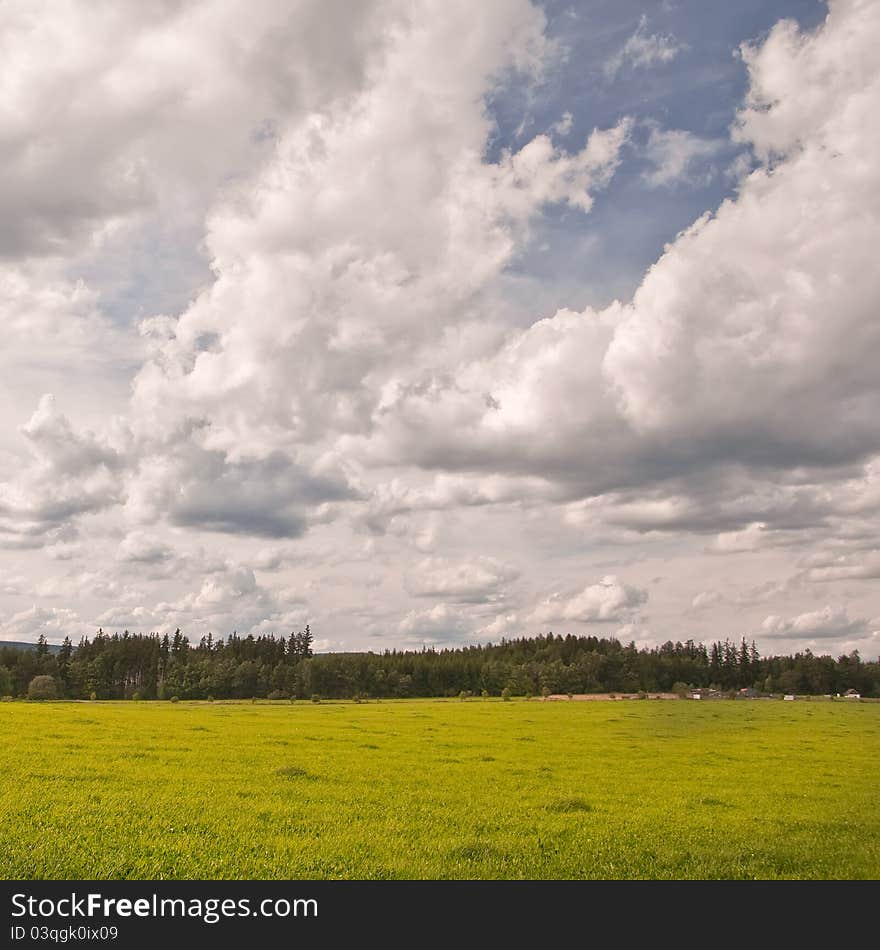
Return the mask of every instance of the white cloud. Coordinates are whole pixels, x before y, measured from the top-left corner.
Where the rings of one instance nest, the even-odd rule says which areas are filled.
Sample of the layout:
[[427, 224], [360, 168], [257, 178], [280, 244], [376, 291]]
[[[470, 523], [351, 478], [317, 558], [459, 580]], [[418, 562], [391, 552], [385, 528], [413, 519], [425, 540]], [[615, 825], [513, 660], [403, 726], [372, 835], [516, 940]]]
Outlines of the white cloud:
[[519, 577], [519, 570], [494, 558], [482, 556], [465, 562], [453, 563], [447, 559], [434, 557], [424, 559], [404, 576], [404, 587], [412, 597], [439, 597], [449, 602], [466, 603], [483, 603], [504, 598], [508, 585]]
[[643, 173], [643, 178], [650, 187], [670, 187], [680, 183], [707, 184], [715, 170], [705, 164], [707, 160], [718, 153], [723, 146], [723, 141], [703, 138], [685, 130], [675, 129], [664, 130], [655, 125], [651, 129], [644, 155], [652, 167]]
[[803, 613], [788, 619], [775, 615], [768, 616], [761, 625], [761, 632], [763, 636], [797, 641], [854, 638], [868, 634], [868, 621], [863, 618], [849, 618], [846, 608], [834, 608], [826, 606], [821, 610]]
[[[872, 118], [880, 93], [880, 71], [871, 52], [878, 14], [852, 3], [839, 3], [824, 29], [805, 41], [781, 46], [774, 33], [767, 50], [775, 69], [766, 68], [761, 50], [749, 58], [752, 84], [761, 100], [774, 101], [797, 84], [802, 103], [814, 101], [805, 91], [820, 81], [814, 59], [839, 72], [827, 83], [846, 99], [846, 108], [828, 109], [824, 92], [810, 109], [798, 111], [803, 125], [795, 148], [772, 168], [758, 168], [741, 184], [739, 195], [683, 232], [648, 272], [631, 303], [577, 313], [565, 310], [507, 337], [502, 348], [447, 375], [435, 372], [396, 386], [374, 418], [377, 429], [362, 448], [366, 458], [387, 464], [405, 461], [423, 468], [538, 477], [577, 498], [592, 497], [596, 516], [646, 530], [741, 531], [751, 524], [791, 530], [820, 524], [849, 502], [831, 486], [865, 477], [859, 474], [880, 449], [877, 379], [873, 357], [880, 344], [873, 308], [880, 291], [880, 273], [871, 263], [871, 250], [880, 238], [880, 174], [871, 158], [879, 143]], [[760, 136], [770, 135], [775, 106], [760, 114]], [[752, 127], [751, 112], [744, 113], [742, 136]], [[860, 63], [858, 71], [842, 67], [848, 60]]]
[[[533, 83], [556, 57], [541, 10], [522, 0], [445, 4], [439, 12], [402, 2], [287, 4], [197, 1], [156, 7], [12, 3], [0, 31], [0, 121], [4, 127], [0, 254], [0, 545], [11, 548], [2, 603], [17, 632], [62, 621], [24, 598], [70, 598], [72, 629], [88, 631], [97, 621], [156, 629], [179, 623], [198, 631], [271, 630], [323, 612], [329, 642], [363, 629], [412, 641], [522, 634], [528, 624], [612, 622], [644, 643], [677, 622], [702, 637], [700, 608], [759, 627], [762, 617], [809, 616], [814, 595], [872, 617], [880, 607], [871, 591], [880, 505], [880, 397], [876, 369], [880, 226], [878, 7], [858, 0], [834, 0], [827, 24], [809, 36], [785, 22], [743, 55], [750, 90], [733, 132], [755, 169], [740, 165], [736, 195], [672, 240], [629, 301], [553, 311], [562, 293], [521, 272], [532, 261], [542, 215], [556, 205], [560, 227], [576, 229], [616, 172], [635, 125], [624, 116], [576, 141], [574, 119], [556, 101], [546, 133], [505, 151], [488, 104], [507, 83]], [[647, 153], [657, 185], [705, 176], [715, 145], [690, 133], [653, 127]], [[641, 21], [612, 72], [669, 64], [682, 46]], [[608, 561], [626, 565], [627, 580], [584, 584], [584, 569]], [[652, 576], [683, 574], [651, 592], [651, 630], [639, 614]], [[361, 603], [367, 582], [381, 605]], [[694, 591], [726, 593], [711, 604]], [[412, 596], [440, 601], [413, 609]]]
[[528, 619], [534, 623], [564, 622], [568, 621], [582, 623], [619, 621], [628, 618], [649, 599], [647, 590], [622, 583], [613, 575], [609, 575], [573, 595], [555, 594], [538, 604]]
[[27, 584], [27, 580], [24, 576], [16, 574], [4, 569], [0, 569], [0, 594], [13, 595], [18, 595], [22, 594]]
[[722, 594], [718, 591], [703, 591], [695, 595], [691, 603], [691, 608], [696, 611], [704, 610], [723, 602], [724, 598]]
[[[195, 639], [209, 632], [226, 636], [234, 630], [247, 631], [265, 627], [280, 632], [289, 626], [288, 606], [279, 602], [270, 590], [258, 583], [252, 569], [228, 562], [220, 569], [199, 577], [200, 587], [172, 601], [155, 603], [139, 603], [128, 597], [99, 613], [94, 623], [111, 629], [127, 628], [135, 632], [166, 632], [179, 626]], [[302, 611], [293, 611], [298, 617]], [[192, 575], [198, 577], [197, 570]]]
[[768, 535], [767, 525], [763, 523], [753, 523], [740, 530], [719, 533], [708, 548], [709, 552], [724, 553], [731, 553], [752, 552], [758, 550], [766, 543]]
[[622, 47], [604, 63], [604, 72], [607, 79], [613, 80], [624, 66], [633, 69], [645, 69], [671, 62], [686, 47], [671, 34], [653, 34], [648, 31], [647, 16], [643, 14], [635, 31], [626, 41]]
[[513, 639], [523, 635], [524, 631], [520, 616], [516, 613], [498, 614], [493, 620], [476, 629], [476, 635], [481, 642], [496, 642], [502, 638]]
[[444, 603], [429, 608], [409, 611], [397, 625], [396, 632], [407, 645], [427, 645], [451, 643], [469, 638], [473, 633], [473, 625], [461, 610]]
[[[492, 341], [478, 328], [483, 304], [498, 305], [495, 282], [528, 236], [531, 221], [547, 203], [564, 203], [585, 213], [614, 172], [630, 123], [592, 132], [581, 151], [565, 152], [543, 134], [490, 164], [483, 157], [490, 126], [480, 100], [496, 76], [515, 66], [531, 65], [543, 47], [541, 14], [524, 2], [480, 5], [478, 13], [452, 3], [427, 26], [406, 14], [373, 64], [365, 91], [323, 112], [297, 118], [280, 128], [272, 158], [254, 178], [231, 190], [210, 218], [207, 241], [217, 278], [176, 321], [145, 324], [155, 352], [135, 380], [132, 425], [145, 463], [129, 497], [131, 518], [148, 522], [166, 511], [177, 525], [290, 538], [302, 534], [321, 505], [358, 498], [347, 437], [369, 434], [398, 387], [410, 385], [400, 370], [455, 355], [444, 343], [455, 335], [482, 348]], [[469, 42], [462, 47], [459, 25], [467, 13]]]
[[142, 564], [152, 564], [165, 562], [173, 557], [173, 550], [161, 540], [144, 533], [135, 531], [128, 535], [119, 546], [119, 557], [124, 561]]
[[614, 634], [616, 639], [623, 643], [629, 643], [634, 642], [641, 647], [645, 646], [654, 639], [654, 634], [651, 628], [642, 624], [636, 623], [628, 623], [617, 629]]
[[13, 0], [5, 5], [0, 34], [0, 123], [5, 131], [2, 149], [4, 173], [0, 190], [0, 255], [58, 254], [76, 245], [104, 240], [124, 220], [160, 207], [176, 215], [200, 212], [225, 180], [252, 162], [254, 153], [270, 145], [278, 116], [316, 108], [349, 91], [362, 81], [369, 57], [381, 46], [382, 35], [373, 18], [384, 9], [384, 4], [299, 1], [293, 10], [288, 3], [196, 0], [185, 4], [146, 5], [129, 0], [97, 7], [81, 0], [59, 6], [46, 0]]
[[59, 411], [52, 396], [47, 394], [41, 400], [37, 409], [20, 431], [27, 441], [31, 460], [12, 482], [0, 483], [0, 542], [13, 546], [41, 545], [47, 541], [67, 540], [62, 533], [77, 516], [99, 511], [120, 501], [124, 492], [121, 485], [122, 454], [108, 442], [88, 431], [77, 431], [64, 414]]
[[14, 640], [35, 641], [41, 634], [51, 641], [59, 641], [68, 636], [76, 643], [82, 634], [94, 632], [87, 625], [83, 624], [75, 611], [67, 608], [50, 608], [35, 605], [18, 612], [0, 622], [0, 640]]
[[806, 567], [803, 575], [808, 580], [814, 582], [830, 582], [850, 580], [873, 580], [880, 579], [880, 551], [874, 550], [850, 554], [836, 554], [823, 553], [805, 559]]
[[571, 132], [574, 122], [574, 118], [572, 113], [567, 110], [554, 125], [553, 130], [557, 135], [566, 136]]

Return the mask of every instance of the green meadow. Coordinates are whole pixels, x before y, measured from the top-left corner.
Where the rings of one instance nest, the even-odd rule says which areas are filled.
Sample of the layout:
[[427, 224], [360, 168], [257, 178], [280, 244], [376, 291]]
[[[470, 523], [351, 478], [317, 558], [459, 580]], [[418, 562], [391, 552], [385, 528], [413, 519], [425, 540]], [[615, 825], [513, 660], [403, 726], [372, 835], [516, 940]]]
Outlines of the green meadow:
[[354, 703], [0, 703], [0, 874], [6, 879], [388, 879], [551, 879], [880, 878], [880, 704], [856, 702], [715, 701], [504, 702], [476, 701], [397, 701]]

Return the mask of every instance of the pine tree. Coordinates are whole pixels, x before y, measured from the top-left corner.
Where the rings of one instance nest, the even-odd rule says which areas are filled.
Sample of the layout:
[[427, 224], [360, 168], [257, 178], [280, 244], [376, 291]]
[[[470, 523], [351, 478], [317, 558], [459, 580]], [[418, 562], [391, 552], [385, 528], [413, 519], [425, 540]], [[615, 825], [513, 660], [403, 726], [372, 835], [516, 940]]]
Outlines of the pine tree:
[[64, 695], [68, 694], [70, 687], [70, 664], [73, 650], [70, 638], [66, 636], [60, 649], [58, 655], [58, 677], [61, 682]]
[[168, 634], [166, 633], [163, 637], [161, 643], [159, 656], [158, 675], [158, 680], [159, 686], [163, 684], [167, 676], [169, 668], [170, 646]]
[[751, 681], [751, 670], [750, 657], [748, 645], [744, 637], [742, 637], [738, 660], [738, 681], [740, 686], [748, 686]]
[[312, 645], [313, 641], [313, 637], [310, 630], [310, 626], [307, 624], [300, 637], [300, 646], [301, 656], [304, 658], [308, 658], [313, 656]]
[[720, 642], [716, 641], [712, 643], [709, 654], [708, 672], [709, 670], [710, 683], [716, 684], [720, 683], [721, 676], [722, 656], [722, 651]]

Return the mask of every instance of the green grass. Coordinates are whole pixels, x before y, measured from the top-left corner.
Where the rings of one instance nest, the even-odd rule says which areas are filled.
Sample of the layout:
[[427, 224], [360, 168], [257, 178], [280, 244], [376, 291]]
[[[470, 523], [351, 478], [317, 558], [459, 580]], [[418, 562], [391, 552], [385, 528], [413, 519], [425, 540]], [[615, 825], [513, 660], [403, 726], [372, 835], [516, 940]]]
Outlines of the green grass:
[[332, 704], [7, 703], [0, 705], [0, 871], [4, 879], [490, 878], [563, 879], [596, 878], [880, 878], [880, 704], [812, 702], [487, 702], [477, 701]]

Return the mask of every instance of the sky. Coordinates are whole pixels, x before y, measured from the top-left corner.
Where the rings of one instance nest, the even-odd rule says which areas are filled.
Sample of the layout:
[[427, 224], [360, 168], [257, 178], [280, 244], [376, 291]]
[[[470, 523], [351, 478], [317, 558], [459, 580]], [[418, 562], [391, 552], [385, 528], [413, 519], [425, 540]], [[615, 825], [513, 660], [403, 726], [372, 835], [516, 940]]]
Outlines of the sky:
[[0, 640], [62, 640], [104, 631], [287, 634], [309, 622], [319, 651], [441, 647], [545, 633], [597, 634], [645, 647], [677, 640], [754, 639], [763, 655], [795, 652], [880, 654], [880, 267], [880, 58], [880, 5], [872, 0], [545, 0], [362, 0], [162, 0], [6, 0], [0, 14]]

